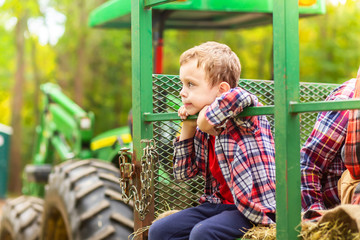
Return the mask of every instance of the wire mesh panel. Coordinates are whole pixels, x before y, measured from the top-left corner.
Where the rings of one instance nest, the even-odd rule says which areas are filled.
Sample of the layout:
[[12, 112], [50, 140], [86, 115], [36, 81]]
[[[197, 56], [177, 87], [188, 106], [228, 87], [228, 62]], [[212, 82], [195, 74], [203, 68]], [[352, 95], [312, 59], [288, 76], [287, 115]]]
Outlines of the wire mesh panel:
[[[182, 209], [198, 205], [198, 198], [201, 194], [203, 186], [203, 181], [201, 178], [197, 178], [184, 182], [178, 182], [174, 180], [172, 172], [172, 164], [173, 148], [172, 143], [174, 139], [179, 133], [181, 125], [181, 121], [160, 121], [154, 123], [154, 131], [153, 136], [156, 141], [157, 151], [159, 154], [159, 164], [156, 164], [155, 193], [155, 212], [160, 213], [170, 209]], [[159, 75], [154, 77], [153, 94], [153, 113], [177, 112], [182, 100], [179, 99], [180, 83], [178, 76], [163, 76]]]
[[[159, 162], [155, 167], [156, 178], [155, 179], [155, 212], [158, 214], [171, 209], [184, 209], [198, 204], [198, 200], [203, 191], [203, 181], [202, 177], [195, 178], [189, 181], [183, 182], [179, 182], [174, 180], [172, 172], [173, 142], [174, 138], [179, 135], [179, 131], [181, 127], [181, 121], [158, 121], [154, 123], [154, 131], [153, 135], [157, 145], [157, 150], [159, 154]], [[181, 105], [179, 93], [181, 86], [178, 76], [168, 75], [153, 75], [153, 112], [157, 113], [176, 112]], [[274, 82], [265, 80], [247, 80], [243, 79], [239, 81], [239, 86], [257, 96], [263, 105], [274, 105]], [[338, 84], [300, 83], [300, 102], [323, 101], [330, 92], [338, 86]], [[300, 115], [301, 134], [301, 145], [305, 142], [312, 130], [316, 119], [317, 113], [304, 113]], [[272, 128], [273, 135], [274, 133], [274, 116], [267, 116]]]

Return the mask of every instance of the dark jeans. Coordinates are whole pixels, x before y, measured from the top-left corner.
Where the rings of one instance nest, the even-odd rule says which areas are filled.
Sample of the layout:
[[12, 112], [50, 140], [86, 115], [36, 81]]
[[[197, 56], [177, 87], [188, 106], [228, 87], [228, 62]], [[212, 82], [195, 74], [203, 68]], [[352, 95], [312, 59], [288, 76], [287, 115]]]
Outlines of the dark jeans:
[[213, 240], [217, 239], [222, 240], [240, 238], [249, 229], [254, 226], [236, 207], [235, 205], [203, 203], [199, 206], [183, 210], [159, 220], [152, 224], [149, 231], [149, 240], [184, 240], [188, 239], [191, 240]]

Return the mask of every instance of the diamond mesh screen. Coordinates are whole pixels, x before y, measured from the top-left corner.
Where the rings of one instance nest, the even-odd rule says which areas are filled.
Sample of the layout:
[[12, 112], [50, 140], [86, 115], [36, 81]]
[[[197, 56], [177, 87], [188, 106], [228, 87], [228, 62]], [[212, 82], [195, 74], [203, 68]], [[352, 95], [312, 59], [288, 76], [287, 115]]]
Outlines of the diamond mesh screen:
[[[154, 123], [154, 131], [153, 136], [156, 141], [160, 164], [156, 164], [155, 193], [155, 215], [170, 209], [182, 209], [197, 205], [199, 196], [203, 193], [203, 179], [200, 177], [184, 182], [178, 182], [174, 180], [172, 173], [172, 161], [173, 151], [172, 142], [175, 136], [179, 134], [181, 121], [159, 121]], [[181, 103], [179, 92], [181, 88], [180, 81], [178, 76], [164, 75], [153, 75], [153, 113], [176, 112]], [[240, 80], [239, 86], [256, 95], [264, 105], [274, 105], [274, 85], [273, 81], [257, 80]], [[329, 93], [339, 85], [336, 84], [300, 83], [300, 102], [320, 101], [324, 100]], [[301, 136], [301, 145], [304, 143], [311, 132], [316, 119], [317, 113], [304, 113], [300, 114]], [[267, 116], [272, 128], [274, 134], [274, 116]]]

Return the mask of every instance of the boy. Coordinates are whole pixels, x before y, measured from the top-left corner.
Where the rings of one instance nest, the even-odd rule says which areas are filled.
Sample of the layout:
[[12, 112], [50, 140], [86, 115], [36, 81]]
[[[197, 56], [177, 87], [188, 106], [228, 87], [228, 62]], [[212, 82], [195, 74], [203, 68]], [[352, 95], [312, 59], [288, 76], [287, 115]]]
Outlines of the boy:
[[[154, 222], [149, 231], [149, 240], [172, 239], [188, 239], [192, 240], [211, 239], [233, 239], [241, 236], [256, 223], [267, 224], [275, 222], [275, 175], [274, 144], [269, 124], [265, 116], [236, 117], [245, 107], [254, 106], [260, 106], [256, 97], [241, 88], [237, 87], [240, 76], [241, 68], [239, 60], [235, 53], [226, 45], [214, 42], [207, 42], [183, 52], [180, 58], [180, 79], [183, 85], [180, 94], [183, 103], [178, 112], [179, 117], [184, 120], [180, 135], [174, 142], [174, 177], [179, 180], [186, 180], [201, 174], [205, 180], [205, 188], [204, 193], [201, 197], [199, 206], [183, 210]], [[186, 120], [187, 116], [199, 113], [198, 120]]]

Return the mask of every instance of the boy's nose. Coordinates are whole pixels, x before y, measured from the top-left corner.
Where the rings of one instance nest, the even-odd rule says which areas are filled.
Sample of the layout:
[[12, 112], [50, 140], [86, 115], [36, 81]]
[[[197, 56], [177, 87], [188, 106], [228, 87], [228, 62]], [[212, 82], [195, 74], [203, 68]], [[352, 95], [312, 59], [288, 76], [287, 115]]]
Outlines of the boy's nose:
[[186, 97], [186, 94], [184, 88], [182, 88], [180, 92], [180, 96], [182, 97]]

